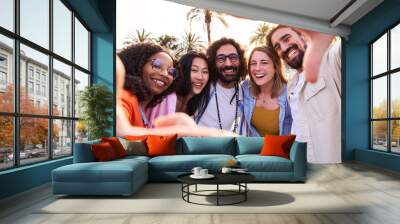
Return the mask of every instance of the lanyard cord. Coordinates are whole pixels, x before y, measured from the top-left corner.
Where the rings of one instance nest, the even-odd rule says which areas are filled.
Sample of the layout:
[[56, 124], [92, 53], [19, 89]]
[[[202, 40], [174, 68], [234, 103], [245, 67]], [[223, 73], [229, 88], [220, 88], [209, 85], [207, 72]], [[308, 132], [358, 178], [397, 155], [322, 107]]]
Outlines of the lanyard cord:
[[[235, 109], [234, 126], [233, 132], [236, 132], [237, 124], [238, 111], [239, 99], [238, 87], [239, 86], [235, 85], [235, 94], [236, 102]], [[221, 117], [220, 113], [218, 100], [216, 84], [215, 86], [214, 84], [215, 88], [214, 94], [216, 101], [216, 105], [218, 118], [219, 126], [221, 130], [223, 129], [222, 126]]]

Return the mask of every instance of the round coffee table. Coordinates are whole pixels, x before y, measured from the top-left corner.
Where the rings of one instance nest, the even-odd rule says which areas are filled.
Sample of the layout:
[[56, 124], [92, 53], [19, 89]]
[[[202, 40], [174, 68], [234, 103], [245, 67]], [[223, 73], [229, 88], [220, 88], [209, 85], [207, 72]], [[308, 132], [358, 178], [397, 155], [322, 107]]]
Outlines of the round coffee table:
[[[187, 174], [178, 175], [177, 180], [182, 183], [182, 199], [187, 202], [190, 203], [202, 205], [217, 205], [217, 206], [238, 204], [247, 200], [247, 193], [249, 190], [246, 184], [255, 180], [255, 177], [253, 175], [246, 173], [231, 173], [225, 174], [219, 173], [213, 174], [215, 177], [211, 179], [194, 179], [190, 177], [191, 173]], [[216, 204], [206, 204], [194, 202], [190, 200], [190, 196], [216, 197]], [[221, 197], [231, 197], [234, 196], [240, 196], [239, 200], [229, 203], [221, 203]], [[216, 190], [198, 190], [196, 185], [216, 185]], [[220, 185], [234, 185], [238, 186], [237, 190], [228, 190], [220, 189]], [[190, 191], [190, 186], [194, 186], [192, 185], [196, 186], [194, 191]], [[205, 194], [210, 192], [215, 192], [215, 194]]]

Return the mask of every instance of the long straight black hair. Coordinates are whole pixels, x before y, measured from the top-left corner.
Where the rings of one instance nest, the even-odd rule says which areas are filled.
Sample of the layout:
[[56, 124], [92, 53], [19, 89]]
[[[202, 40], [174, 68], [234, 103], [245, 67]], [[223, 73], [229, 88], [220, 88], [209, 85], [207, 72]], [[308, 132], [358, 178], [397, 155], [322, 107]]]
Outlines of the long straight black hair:
[[[200, 58], [204, 60], [207, 64], [209, 69], [209, 63], [207, 59], [206, 55], [200, 52], [190, 51], [181, 57], [179, 61], [180, 72], [180, 76], [178, 78], [176, 88], [176, 94], [183, 97], [190, 93], [192, 89], [191, 76], [191, 69], [194, 58]], [[202, 91], [198, 94], [194, 95], [188, 102], [187, 109], [187, 113], [190, 117], [197, 111], [201, 112], [205, 109], [209, 100], [210, 78], [206, 84]]]

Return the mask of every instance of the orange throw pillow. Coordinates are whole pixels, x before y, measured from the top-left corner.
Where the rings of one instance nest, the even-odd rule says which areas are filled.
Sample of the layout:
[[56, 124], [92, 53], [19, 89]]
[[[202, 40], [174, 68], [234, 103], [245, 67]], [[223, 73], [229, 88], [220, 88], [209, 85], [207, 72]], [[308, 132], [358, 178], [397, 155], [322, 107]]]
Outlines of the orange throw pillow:
[[113, 148], [111, 144], [107, 142], [103, 142], [98, 144], [93, 144], [91, 145], [91, 149], [97, 161], [101, 161], [99, 162], [105, 161], [109, 161], [117, 158], [117, 157]]
[[265, 135], [264, 138], [264, 144], [262, 149], [260, 153], [260, 155], [265, 156], [278, 156], [283, 157], [289, 159], [290, 157], [290, 149], [294, 141], [296, 136], [294, 135], [281, 136], [269, 135]]
[[139, 140], [144, 141], [146, 140], [148, 136], [147, 135], [139, 136], [131, 136], [127, 135], [129, 136], [124, 136], [123, 138], [130, 141], [135, 141]]
[[110, 143], [116, 154], [117, 158], [125, 157], [126, 156], [126, 152], [123, 146], [120, 142], [118, 138], [116, 137], [104, 137], [100, 140], [103, 142], [107, 142]]
[[175, 155], [176, 153], [175, 142], [176, 144], [177, 135], [175, 134], [176, 135], [167, 136], [163, 136], [149, 135], [146, 140], [147, 144], [148, 152], [148, 156], [155, 157], [153, 156], [170, 155]]

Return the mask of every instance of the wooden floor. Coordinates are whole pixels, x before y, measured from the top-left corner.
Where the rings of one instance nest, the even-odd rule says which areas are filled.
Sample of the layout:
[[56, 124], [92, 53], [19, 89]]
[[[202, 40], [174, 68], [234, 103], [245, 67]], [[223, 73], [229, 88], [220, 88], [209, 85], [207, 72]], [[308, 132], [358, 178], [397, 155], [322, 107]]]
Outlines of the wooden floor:
[[2, 201], [0, 201], [0, 223], [26, 223], [30, 224], [71, 223], [84, 223], [127, 224], [131, 223], [144, 224], [184, 224], [217, 224], [224, 223], [233, 224], [244, 223], [249, 224], [258, 223], [302, 223], [306, 224], [319, 223], [359, 223], [400, 224], [400, 174], [391, 172], [357, 163], [347, 163], [338, 165], [313, 165], [309, 167], [308, 182], [319, 184], [349, 202], [356, 201], [368, 205], [362, 209], [361, 213], [351, 214], [240, 214], [120, 214], [39, 214], [33, 213], [37, 208], [53, 201], [55, 197], [51, 193], [50, 185], [43, 186]]

